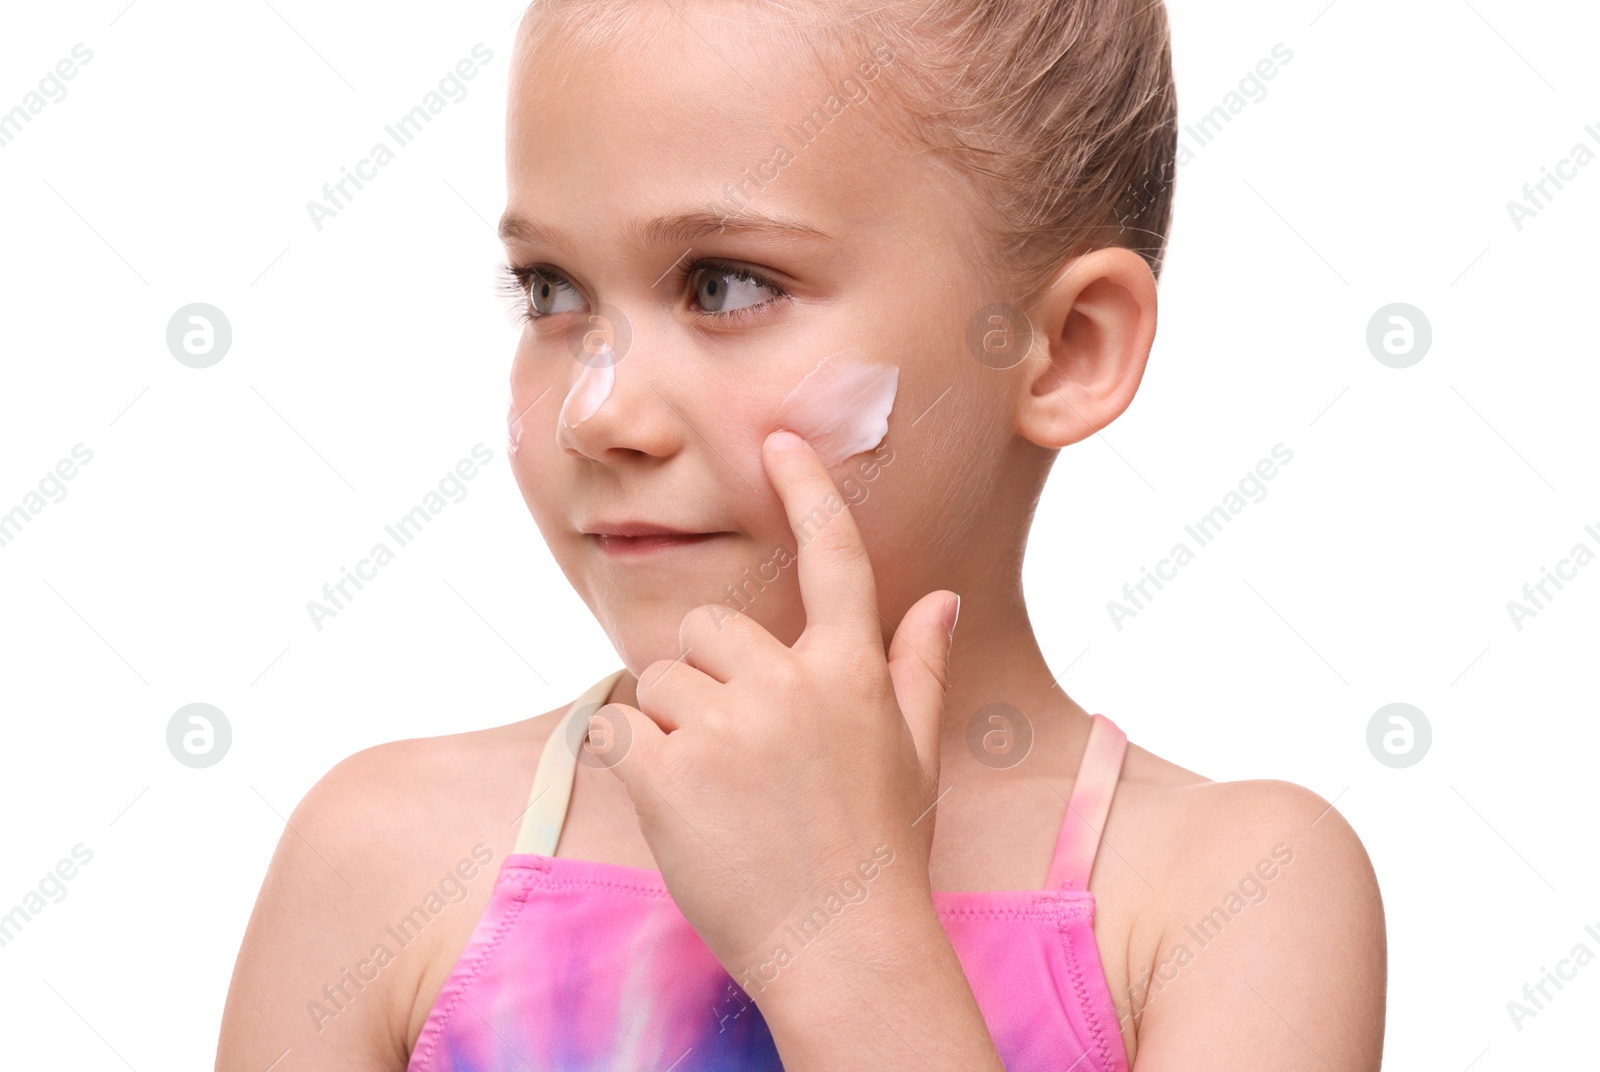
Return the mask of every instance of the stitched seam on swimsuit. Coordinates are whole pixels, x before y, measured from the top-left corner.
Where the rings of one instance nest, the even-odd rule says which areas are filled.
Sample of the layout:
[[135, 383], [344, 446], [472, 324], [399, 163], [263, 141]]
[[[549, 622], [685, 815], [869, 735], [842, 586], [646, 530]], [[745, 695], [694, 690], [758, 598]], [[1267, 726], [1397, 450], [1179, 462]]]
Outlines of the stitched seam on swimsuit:
[[669, 891], [640, 884], [621, 881], [595, 878], [555, 878], [546, 868], [534, 868], [535, 882], [545, 889], [556, 890], [606, 889], [637, 894], [657, 898], [670, 897]]
[[[656, 898], [671, 898], [670, 891], [653, 886], [621, 880], [593, 877], [557, 877], [545, 861], [534, 860], [513, 862], [508, 860], [506, 866], [514, 866], [532, 873], [533, 879], [543, 888], [554, 890], [606, 889]], [[1046, 900], [1024, 908], [970, 908], [955, 906], [935, 908], [940, 918], [959, 919], [1002, 918], [1053, 918], [1057, 909], [1074, 918], [1083, 916], [1088, 910], [1088, 901], [1076, 898]]]
[[956, 920], [995, 919], [1053, 919], [1053, 913], [1048, 909], [1023, 910], [1019, 909], [992, 909], [988, 910], [976, 909], [965, 910], [959, 909], [937, 910], [938, 917]]
[[1081, 918], [1085, 912], [1081, 905], [1069, 902], [1050, 902], [1027, 908], [940, 908], [936, 910], [940, 918], [959, 919], [1055, 919], [1061, 916], [1071, 919]]
[[[1085, 971], [1074, 950], [1068, 919], [1064, 918], [1059, 922], [1058, 929], [1077, 1000], [1077, 1006], [1087, 1018], [1089, 1029], [1093, 1037], [1091, 1041], [1098, 1048], [1101, 1058], [1100, 1069], [1107, 1070], [1125, 1067], [1125, 1061], [1119, 1062], [1112, 1057], [1105, 1034], [1105, 1030], [1099, 1012], [1090, 1001], [1084, 978]], [[1118, 1045], [1122, 1044], [1119, 1036]]]
[[[557, 878], [548, 859], [523, 859], [507, 858], [505, 866], [532, 873], [534, 881], [547, 890], [615, 890], [621, 893], [636, 893], [647, 898], [673, 898], [669, 890], [636, 882], [627, 882], [621, 878], [597, 878], [593, 877]], [[1001, 907], [997, 909], [970, 909], [958, 906], [936, 907], [939, 917], [954, 920], [972, 920], [976, 918], [1052, 918], [1058, 907], [1072, 917], [1080, 917], [1088, 911], [1088, 898], [1060, 898], [1050, 894], [1049, 898], [1026, 907]], [[1019, 893], [1012, 890], [1001, 890], [996, 893]], [[1037, 891], [1045, 895], [1051, 891]]]
[[426, 1042], [419, 1041], [416, 1053], [421, 1053], [421, 1061], [414, 1072], [426, 1072], [431, 1062], [438, 1042], [457, 1005], [465, 997], [465, 992], [476, 978], [491, 952], [496, 949], [526, 904], [530, 886], [526, 876], [517, 876], [519, 887], [516, 898], [504, 913], [492, 936], [460, 978], [456, 979], [454, 971], [446, 982], [446, 986], [454, 985], [448, 1002], [441, 1010], [437, 1021], [425, 1026]]

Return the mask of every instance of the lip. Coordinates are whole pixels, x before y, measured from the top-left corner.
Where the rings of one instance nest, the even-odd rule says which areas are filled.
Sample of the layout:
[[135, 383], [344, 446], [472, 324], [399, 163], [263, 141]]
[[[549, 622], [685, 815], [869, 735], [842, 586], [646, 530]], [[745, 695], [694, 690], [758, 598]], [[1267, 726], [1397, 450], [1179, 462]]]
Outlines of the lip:
[[728, 533], [703, 533], [699, 534], [685, 534], [625, 536], [602, 534], [590, 534], [602, 551], [616, 556], [633, 556], [648, 555], [696, 546], [732, 534]]
[[640, 522], [598, 523], [585, 531], [586, 538], [593, 540], [600, 550], [612, 555], [623, 556], [640, 556], [693, 547], [733, 533], [724, 531], [712, 532], [699, 532]]
[[598, 523], [585, 527], [584, 532], [590, 535], [628, 537], [657, 536], [692, 536], [709, 534], [703, 530], [688, 530], [642, 522], [624, 521], [611, 523]]

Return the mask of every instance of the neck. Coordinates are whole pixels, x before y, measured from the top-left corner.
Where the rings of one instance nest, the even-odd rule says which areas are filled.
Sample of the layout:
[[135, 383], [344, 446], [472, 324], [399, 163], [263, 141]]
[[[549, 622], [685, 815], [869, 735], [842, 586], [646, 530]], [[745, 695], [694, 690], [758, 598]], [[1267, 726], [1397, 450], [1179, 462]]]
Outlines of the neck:
[[1024, 746], [1031, 732], [1036, 748], [1046, 734], [1055, 740], [1087, 736], [1089, 716], [1066, 692], [1056, 675], [1064, 672], [1071, 657], [1053, 672], [1038, 645], [1020, 592], [1013, 598], [993, 598], [977, 593], [964, 597], [950, 657], [949, 687], [946, 693], [941, 746], [941, 766], [947, 773], [980, 765], [996, 769], [1027, 769], [1013, 766], [1016, 748]]

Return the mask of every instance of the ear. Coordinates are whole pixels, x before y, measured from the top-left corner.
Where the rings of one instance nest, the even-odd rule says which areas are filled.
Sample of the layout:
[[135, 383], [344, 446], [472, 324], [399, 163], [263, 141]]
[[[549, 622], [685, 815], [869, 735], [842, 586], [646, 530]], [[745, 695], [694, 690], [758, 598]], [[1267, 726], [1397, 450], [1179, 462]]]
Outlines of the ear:
[[1016, 424], [1019, 433], [1040, 446], [1057, 449], [1081, 440], [1106, 427], [1128, 407], [1141, 381], [1155, 335], [1157, 319], [1157, 285], [1146, 261], [1130, 248], [1110, 247], [1095, 250], [1071, 261], [1034, 299], [1027, 313], [1034, 333], [1028, 359], [1018, 367], [1025, 374], [1018, 384]]

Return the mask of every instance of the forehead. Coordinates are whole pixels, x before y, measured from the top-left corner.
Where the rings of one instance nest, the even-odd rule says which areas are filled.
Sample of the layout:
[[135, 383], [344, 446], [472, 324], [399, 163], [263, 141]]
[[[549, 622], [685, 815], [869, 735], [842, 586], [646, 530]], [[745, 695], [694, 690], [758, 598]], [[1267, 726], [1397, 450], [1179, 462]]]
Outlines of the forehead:
[[508, 99], [507, 166], [511, 209], [578, 231], [601, 224], [697, 210], [726, 216], [742, 208], [795, 220], [835, 235], [873, 219], [889, 218], [893, 203], [913, 195], [932, 169], [914, 164], [903, 140], [885, 132], [898, 105], [886, 88], [894, 53], [868, 40], [845, 45], [816, 32], [749, 19], [747, 5], [670, 5], [633, 0], [624, 27], [613, 33], [572, 32], [559, 20], [527, 23], [519, 33]]

